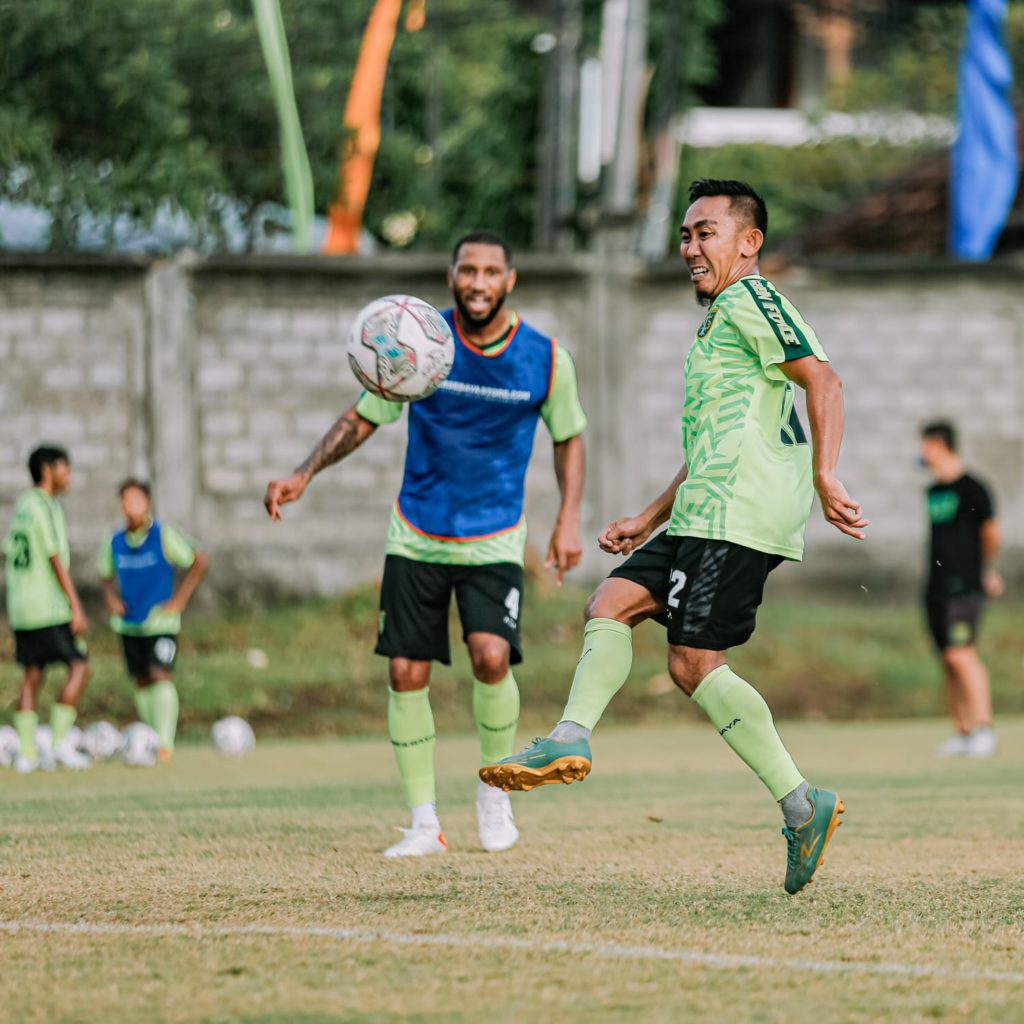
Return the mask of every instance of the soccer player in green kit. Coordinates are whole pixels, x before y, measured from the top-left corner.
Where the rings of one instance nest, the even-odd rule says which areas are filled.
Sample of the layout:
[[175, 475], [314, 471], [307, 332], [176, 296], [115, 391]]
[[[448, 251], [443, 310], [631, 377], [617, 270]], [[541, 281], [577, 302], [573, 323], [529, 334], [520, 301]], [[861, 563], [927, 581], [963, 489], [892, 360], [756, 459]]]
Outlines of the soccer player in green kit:
[[48, 752], [38, 750], [35, 737], [38, 718], [36, 709], [47, 666], [59, 662], [67, 665], [67, 678], [51, 711], [52, 758], [65, 768], [78, 769], [89, 767], [91, 761], [65, 740], [76, 719], [78, 706], [91, 674], [83, 636], [88, 622], [70, 574], [70, 552], [65, 515], [56, 497], [70, 487], [71, 471], [70, 458], [63, 448], [44, 446], [33, 451], [27, 463], [34, 486], [17, 499], [12, 523], [5, 540], [7, 603], [8, 617], [15, 634], [16, 659], [23, 669], [23, 681], [14, 723], [22, 748], [14, 766], [20, 774], [53, 767]]
[[[767, 212], [761, 196], [743, 181], [698, 180], [690, 186], [690, 205], [681, 228], [681, 248], [699, 304], [708, 307], [686, 361], [683, 442], [686, 463], [666, 490], [637, 515], [614, 520], [599, 536], [604, 551], [631, 556], [600, 585], [587, 604], [583, 649], [563, 718], [550, 735], [520, 753], [480, 769], [481, 778], [493, 786], [520, 790], [583, 778], [591, 768], [590, 735], [611, 699], [628, 678], [632, 658], [631, 629], [649, 617], [667, 625], [669, 673], [678, 687], [705, 712], [728, 744], [754, 771], [781, 805], [788, 851], [785, 891], [795, 893], [811, 880], [844, 808], [837, 793], [808, 785], [780, 739], [765, 700], [729, 667], [725, 651], [746, 641], [752, 633], [766, 578], [783, 560], [802, 558], [804, 526], [816, 491], [826, 519], [844, 534], [862, 540], [868, 523], [836, 475], [844, 418], [840, 382], [812, 331], [793, 306], [758, 271], [758, 258], [767, 230]], [[806, 389], [813, 455], [794, 407], [794, 383]], [[648, 540], [667, 521], [668, 529]]]

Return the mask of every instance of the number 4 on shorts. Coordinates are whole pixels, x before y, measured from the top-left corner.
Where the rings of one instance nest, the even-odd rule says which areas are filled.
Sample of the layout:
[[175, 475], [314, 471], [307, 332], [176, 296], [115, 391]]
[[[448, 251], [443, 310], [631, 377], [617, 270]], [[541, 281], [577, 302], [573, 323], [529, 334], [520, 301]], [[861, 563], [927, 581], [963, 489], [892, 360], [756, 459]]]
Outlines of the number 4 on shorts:
[[504, 603], [508, 613], [508, 617], [514, 626], [517, 623], [519, 614], [520, 604], [520, 592], [518, 588], [513, 587], [509, 591]]

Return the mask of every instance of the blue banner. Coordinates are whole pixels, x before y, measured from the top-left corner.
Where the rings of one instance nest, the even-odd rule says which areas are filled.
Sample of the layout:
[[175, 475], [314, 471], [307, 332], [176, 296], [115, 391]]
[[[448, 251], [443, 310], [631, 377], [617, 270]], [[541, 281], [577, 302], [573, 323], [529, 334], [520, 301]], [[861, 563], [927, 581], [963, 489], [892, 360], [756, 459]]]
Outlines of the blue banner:
[[986, 260], [991, 256], [1016, 194], [1019, 175], [1019, 161], [1015, 117], [1010, 101], [1012, 67], [1001, 35], [1007, 8], [1006, 0], [969, 0], [969, 16], [966, 39], [959, 70], [958, 113], [959, 131], [952, 153], [950, 197], [949, 248], [952, 255], [965, 260]]

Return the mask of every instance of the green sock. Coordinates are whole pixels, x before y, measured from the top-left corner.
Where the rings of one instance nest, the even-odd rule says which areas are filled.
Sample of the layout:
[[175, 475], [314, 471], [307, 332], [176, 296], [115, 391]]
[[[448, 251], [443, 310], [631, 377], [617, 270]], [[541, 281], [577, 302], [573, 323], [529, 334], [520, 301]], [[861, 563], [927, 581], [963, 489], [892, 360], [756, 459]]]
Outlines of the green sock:
[[630, 627], [616, 620], [605, 618], [595, 618], [587, 622], [584, 632], [583, 651], [578, 664], [562, 720], [574, 722], [589, 729], [594, 728], [612, 699], [627, 680], [632, 665], [632, 631]]
[[71, 729], [77, 717], [77, 710], [73, 707], [59, 702], [54, 704], [51, 710], [50, 721], [53, 748], [61, 742]]
[[482, 765], [491, 764], [513, 753], [514, 744], [520, 709], [520, 698], [518, 686], [510, 670], [505, 678], [494, 684], [487, 684], [475, 679], [473, 690], [473, 710], [480, 740], [481, 760]]
[[153, 720], [152, 727], [158, 733], [161, 749], [174, 750], [179, 710], [179, 699], [175, 684], [170, 680], [162, 680], [149, 687], [152, 692], [150, 697]]
[[38, 760], [38, 753], [35, 738], [36, 729], [38, 725], [38, 714], [34, 711], [16, 711], [13, 715], [14, 726], [19, 736], [21, 754], [30, 761]]
[[153, 686], [149, 685], [144, 687], [137, 686], [134, 695], [134, 701], [140, 720], [145, 724], [154, 727], [153, 701]]
[[770, 710], [760, 694], [725, 664], [707, 674], [691, 697], [703, 710], [728, 744], [756, 774], [778, 800], [795, 790], [804, 780], [776, 731]]
[[435, 748], [435, 727], [429, 699], [429, 686], [420, 690], [405, 692], [389, 690], [388, 719], [389, 736], [395, 753], [407, 805], [413, 807], [435, 802], [434, 752]]

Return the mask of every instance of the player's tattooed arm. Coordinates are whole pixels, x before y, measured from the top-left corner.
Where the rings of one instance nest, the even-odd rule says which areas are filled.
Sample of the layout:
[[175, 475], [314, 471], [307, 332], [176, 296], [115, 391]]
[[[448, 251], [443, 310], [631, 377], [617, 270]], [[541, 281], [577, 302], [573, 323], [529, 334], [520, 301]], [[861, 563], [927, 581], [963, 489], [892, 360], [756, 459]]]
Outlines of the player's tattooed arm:
[[281, 519], [280, 506], [297, 500], [301, 497], [312, 477], [321, 470], [339, 461], [360, 446], [376, 429], [377, 425], [357, 413], [353, 405], [343, 413], [321, 439], [304, 462], [297, 467], [290, 476], [269, 482], [264, 498], [264, 504], [271, 519], [275, 521]]
[[360, 446], [376, 430], [376, 425], [358, 414], [353, 406], [342, 414], [318, 443], [304, 462], [295, 469], [294, 473], [305, 477], [307, 481], [323, 469], [339, 461]]

